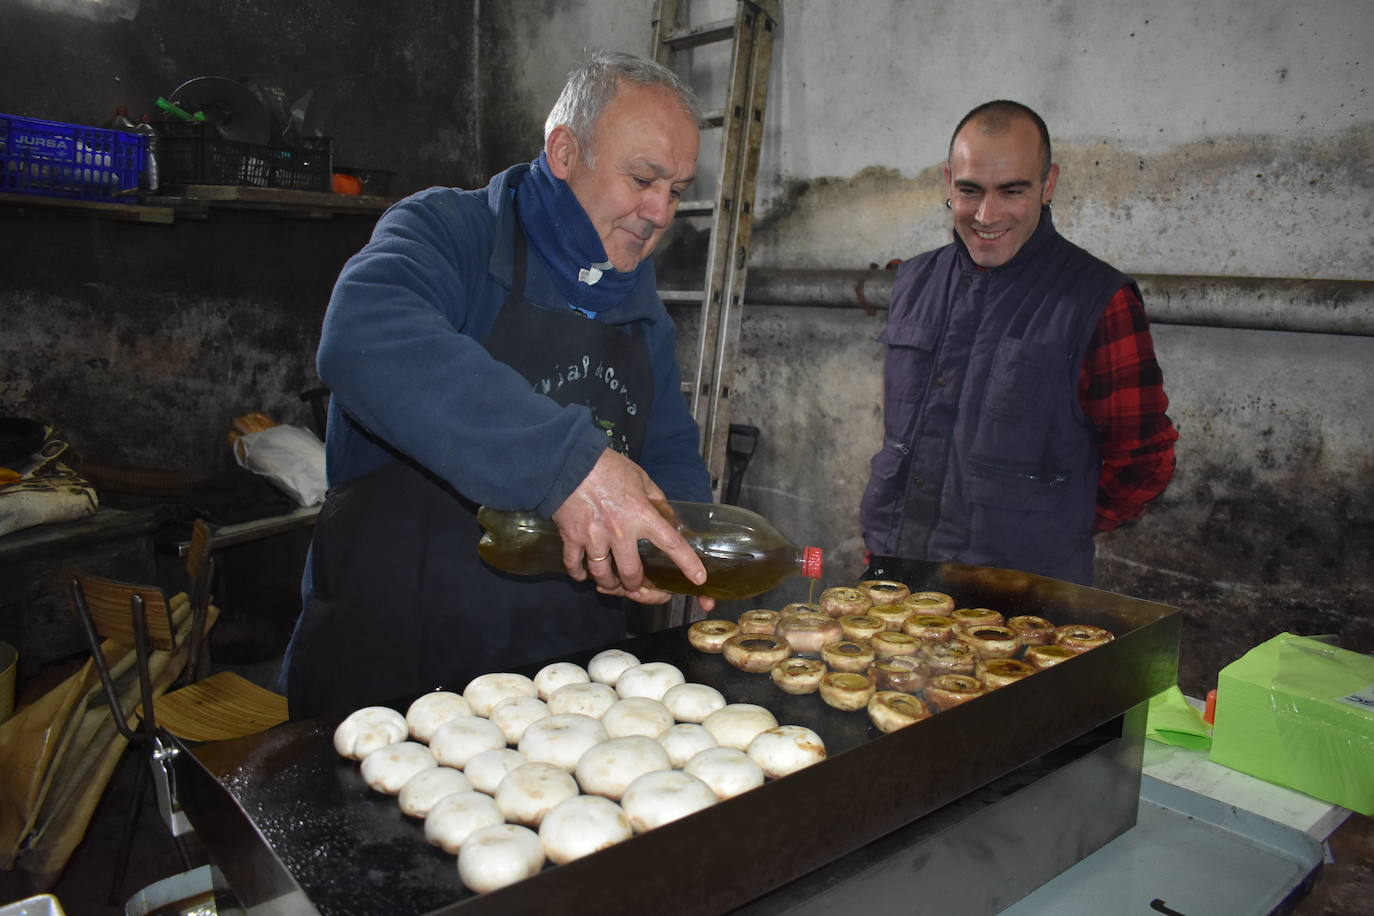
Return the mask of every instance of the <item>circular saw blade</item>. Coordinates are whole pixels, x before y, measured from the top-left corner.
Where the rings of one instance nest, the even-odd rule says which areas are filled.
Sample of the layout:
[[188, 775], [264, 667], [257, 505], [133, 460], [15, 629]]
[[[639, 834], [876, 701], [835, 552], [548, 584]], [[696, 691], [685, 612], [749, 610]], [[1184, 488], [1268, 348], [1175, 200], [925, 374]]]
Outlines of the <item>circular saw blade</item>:
[[271, 140], [271, 122], [269, 113], [259, 98], [241, 82], [221, 77], [200, 77], [186, 81], [175, 89], [169, 98], [190, 113], [202, 112], [207, 123], [213, 125], [221, 137], [229, 141], [269, 145]]

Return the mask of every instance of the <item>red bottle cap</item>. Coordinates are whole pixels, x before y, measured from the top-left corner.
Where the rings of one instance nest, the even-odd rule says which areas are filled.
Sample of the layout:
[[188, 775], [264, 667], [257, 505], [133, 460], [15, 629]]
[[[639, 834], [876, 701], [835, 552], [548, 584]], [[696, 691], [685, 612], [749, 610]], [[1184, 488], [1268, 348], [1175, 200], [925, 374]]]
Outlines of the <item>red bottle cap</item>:
[[1203, 715], [1203, 720], [1210, 725], [1214, 724], [1216, 704], [1217, 700], [1217, 690], [1214, 688], [1207, 693], [1205, 701], [1205, 709]]
[[801, 573], [804, 577], [816, 579], [821, 578], [823, 567], [823, 553], [822, 549], [812, 546], [803, 547], [802, 567]]

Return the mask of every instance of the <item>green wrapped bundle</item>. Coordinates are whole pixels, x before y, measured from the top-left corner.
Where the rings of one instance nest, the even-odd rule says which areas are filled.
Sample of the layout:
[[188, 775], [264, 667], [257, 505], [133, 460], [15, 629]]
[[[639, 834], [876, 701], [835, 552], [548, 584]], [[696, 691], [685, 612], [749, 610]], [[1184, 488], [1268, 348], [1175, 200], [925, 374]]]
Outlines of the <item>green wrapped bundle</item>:
[[1374, 814], [1374, 657], [1335, 647], [1315, 639], [1284, 633], [1258, 646], [1220, 672], [1210, 759], [1217, 763], [1367, 815]]

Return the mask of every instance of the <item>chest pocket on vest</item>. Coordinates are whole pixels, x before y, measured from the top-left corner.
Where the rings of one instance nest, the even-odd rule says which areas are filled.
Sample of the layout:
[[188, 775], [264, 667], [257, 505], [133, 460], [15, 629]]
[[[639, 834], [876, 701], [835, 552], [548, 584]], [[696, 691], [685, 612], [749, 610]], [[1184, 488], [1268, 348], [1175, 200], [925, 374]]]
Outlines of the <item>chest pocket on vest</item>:
[[1003, 421], [1019, 422], [1029, 420], [1039, 425], [1047, 424], [1049, 399], [1059, 387], [1060, 375], [1065, 369], [1067, 358], [1051, 345], [1007, 337], [998, 347], [984, 400], [983, 413]]
[[885, 438], [889, 444], [894, 440], [906, 443], [910, 441], [919, 405], [925, 396], [934, 368], [935, 352], [940, 340], [941, 330], [939, 326], [912, 322], [898, 323], [889, 322], [877, 340], [888, 347], [884, 371], [885, 412], [884, 416]]

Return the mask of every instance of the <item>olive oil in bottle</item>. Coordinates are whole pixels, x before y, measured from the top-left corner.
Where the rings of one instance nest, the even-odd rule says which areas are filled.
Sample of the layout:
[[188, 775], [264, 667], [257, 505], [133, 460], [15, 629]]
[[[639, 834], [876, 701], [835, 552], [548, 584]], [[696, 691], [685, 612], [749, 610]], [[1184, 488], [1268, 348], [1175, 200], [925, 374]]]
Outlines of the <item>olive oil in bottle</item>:
[[[759, 514], [731, 505], [670, 501], [678, 531], [700, 557], [708, 575], [702, 585], [691, 584], [668, 556], [646, 539], [638, 544], [647, 579], [657, 588], [669, 592], [728, 600], [752, 597], [770, 589], [795, 573], [818, 580], [823, 568], [823, 553], [818, 547], [797, 547]], [[520, 575], [563, 573], [562, 541], [555, 524], [531, 511], [505, 511], [482, 507], [477, 517], [485, 532], [477, 547], [483, 560], [499, 570]]]

